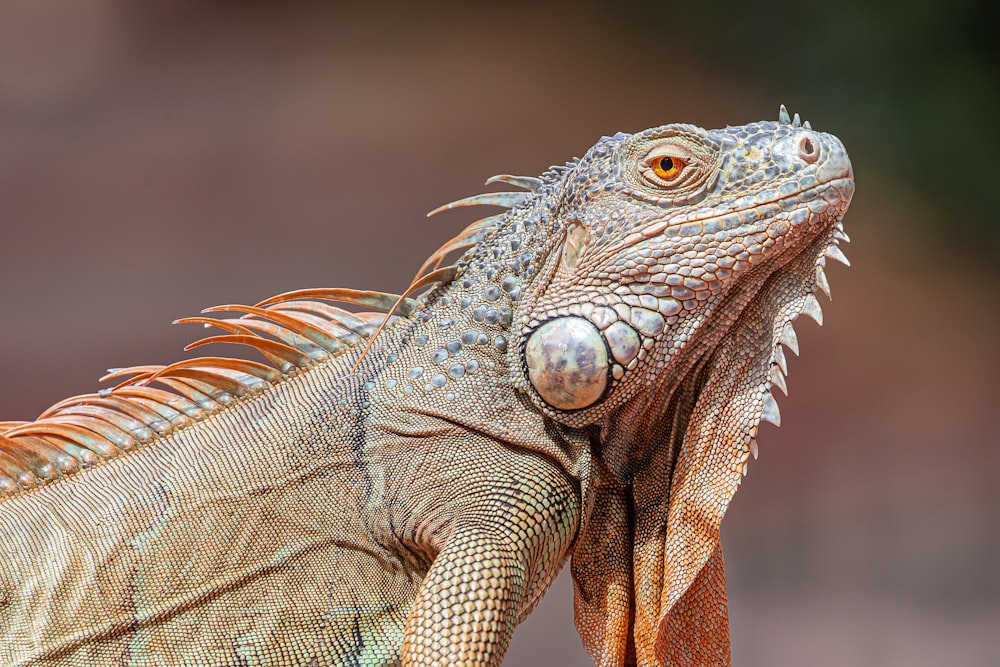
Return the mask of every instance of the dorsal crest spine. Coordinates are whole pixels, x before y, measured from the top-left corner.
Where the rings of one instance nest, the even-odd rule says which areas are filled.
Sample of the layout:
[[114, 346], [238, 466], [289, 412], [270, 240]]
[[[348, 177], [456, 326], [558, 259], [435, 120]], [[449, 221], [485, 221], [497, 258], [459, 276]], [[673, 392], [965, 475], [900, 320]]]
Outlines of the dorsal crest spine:
[[[277, 295], [252, 306], [226, 305], [205, 309], [202, 315], [175, 321], [220, 329], [225, 333], [206, 337], [187, 345], [186, 351], [210, 343], [240, 344], [256, 349], [270, 365], [245, 359], [213, 356], [188, 359], [164, 366], [137, 366], [111, 370], [100, 381], [119, 381], [118, 385], [94, 393], [70, 397], [50, 407], [34, 422], [0, 422], [0, 498], [21, 493], [129, 452], [219, 412], [236, 402], [362, 344], [364, 353], [382, 328], [394, 318], [409, 318], [420, 303], [410, 295], [454, 278], [456, 265], [441, 266], [448, 256], [476, 245], [495, 229], [504, 216], [500, 214], [477, 220], [430, 256], [403, 295], [339, 288], [304, 289]], [[513, 207], [522, 203], [542, 182], [536, 178], [504, 175], [492, 178], [530, 191], [489, 193], [460, 200], [436, 210], [478, 205]], [[373, 309], [369, 312], [350, 312], [327, 302], [342, 302]], [[213, 315], [222, 312], [241, 313], [238, 317], [224, 318]]]

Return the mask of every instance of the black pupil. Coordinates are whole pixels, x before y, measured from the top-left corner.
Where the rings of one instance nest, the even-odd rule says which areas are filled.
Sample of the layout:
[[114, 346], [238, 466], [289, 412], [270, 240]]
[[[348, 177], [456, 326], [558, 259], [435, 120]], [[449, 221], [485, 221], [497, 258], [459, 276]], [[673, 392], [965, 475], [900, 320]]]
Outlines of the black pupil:
[[663, 157], [659, 162], [659, 166], [661, 171], [668, 172], [674, 168], [674, 164], [673, 160], [669, 157]]

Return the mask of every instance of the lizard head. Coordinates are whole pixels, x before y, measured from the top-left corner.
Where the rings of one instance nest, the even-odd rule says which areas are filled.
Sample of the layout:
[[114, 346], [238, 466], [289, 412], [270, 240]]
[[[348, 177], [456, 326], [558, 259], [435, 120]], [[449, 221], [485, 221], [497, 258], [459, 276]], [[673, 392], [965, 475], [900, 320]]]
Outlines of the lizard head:
[[[520, 306], [520, 384], [551, 417], [574, 426], [584, 426], [640, 395], [646, 397], [675, 378], [672, 366], [715, 347], [743, 310], [770, 275], [792, 268], [797, 258], [818, 241], [822, 251], [837, 241], [833, 236], [853, 193], [853, 172], [845, 150], [838, 138], [791, 122], [764, 122], [710, 131], [688, 125], [666, 125], [636, 134], [605, 137], [561, 176], [561, 205], [556, 214], [563, 237]], [[802, 280], [801, 298], [818, 285], [814, 274]], [[820, 253], [813, 258], [813, 267], [824, 262]]]
[[854, 192], [853, 170], [841, 141], [789, 117], [782, 106], [780, 120], [709, 131], [689, 125], [667, 125], [631, 135], [606, 136], [579, 160], [545, 175], [551, 196], [552, 244], [513, 314], [508, 355], [513, 381], [536, 407], [565, 426], [589, 429], [595, 461], [589, 507], [573, 558], [578, 628], [595, 660], [630, 651], [671, 664], [722, 664], [728, 659], [728, 636], [719, 524], [753, 454], [760, 420], [780, 421], [771, 386], [785, 387], [786, 364], [781, 343], [798, 352], [791, 321], [804, 312], [819, 321], [822, 316], [814, 290], [828, 291], [824, 269], [828, 257], [847, 262], [837, 244], [847, 240], [840, 223]]

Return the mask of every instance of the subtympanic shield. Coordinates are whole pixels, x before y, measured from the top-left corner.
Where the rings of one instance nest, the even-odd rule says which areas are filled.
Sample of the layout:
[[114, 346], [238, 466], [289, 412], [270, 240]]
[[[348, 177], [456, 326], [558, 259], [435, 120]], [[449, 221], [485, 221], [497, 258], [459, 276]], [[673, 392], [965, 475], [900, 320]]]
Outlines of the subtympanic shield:
[[583, 318], [570, 316], [553, 319], [542, 324], [531, 333], [525, 346], [525, 360], [529, 380], [537, 393], [549, 406], [561, 410], [578, 410], [591, 406], [602, 398], [608, 385], [609, 356], [606, 342], [597, 328], [589, 321]]

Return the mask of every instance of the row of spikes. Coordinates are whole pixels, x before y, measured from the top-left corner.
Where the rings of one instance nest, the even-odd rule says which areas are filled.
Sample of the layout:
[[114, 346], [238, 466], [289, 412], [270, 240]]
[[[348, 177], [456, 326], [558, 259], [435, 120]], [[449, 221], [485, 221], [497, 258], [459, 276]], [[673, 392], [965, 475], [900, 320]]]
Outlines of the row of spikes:
[[790, 124], [794, 127], [802, 127], [808, 130], [812, 129], [811, 125], [809, 121], [802, 121], [799, 114], [795, 113], [793, 117], [790, 117], [787, 109], [784, 104], [781, 104], [779, 110], [779, 124]]
[[[120, 380], [119, 384], [95, 393], [72, 397], [55, 404], [32, 422], [0, 422], [0, 496], [15, 494], [127, 452], [221, 410], [238, 399], [260, 391], [301, 370], [307, 369], [364, 341], [363, 356], [385, 324], [395, 317], [409, 318], [420, 303], [410, 296], [421, 289], [453, 279], [456, 266], [440, 267], [447, 255], [474, 246], [496, 227], [503, 215], [496, 215], [478, 220], [443, 245], [425, 262], [404, 295], [346, 289], [306, 289], [281, 294], [252, 306], [226, 305], [205, 309], [205, 315], [223, 312], [242, 313], [238, 318], [221, 318], [209, 316], [183, 318], [174, 323], [194, 323], [223, 330], [225, 334], [206, 337], [187, 345], [186, 351], [212, 343], [240, 344], [256, 349], [271, 365], [229, 357], [200, 357], [162, 366], [139, 366], [111, 370], [100, 381]], [[485, 194], [460, 200], [432, 212], [473, 205], [518, 206], [529, 193], [506, 192]], [[542, 183], [538, 178], [499, 175], [486, 182], [502, 182], [534, 192]], [[342, 302], [370, 308], [375, 312], [351, 313], [324, 301]]]
[[[91, 394], [72, 397], [51, 406], [34, 422], [0, 422], [0, 495], [17, 493], [136, 448], [223, 409], [237, 399], [255, 393], [303, 369], [307, 369], [368, 338], [394, 308], [399, 316], [408, 317], [417, 304], [412, 300], [385, 293], [343, 289], [307, 289], [275, 296], [254, 306], [228, 305], [206, 309], [203, 313], [234, 312], [242, 315], [231, 319], [208, 316], [184, 318], [176, 323], [195, 323], [223, 330], [226, 334], [206, 337], [186, 346], [188, 350], [212, 343], [235, 343], [255, 348], [270, 364], [229, 357], [202, 357], [180, 361], [167, 366], [140, 366], [111, 370], [101, 381], [120, 380], [119, 385]], [[370, 308], [377, 312], [351, 313], [324, 301], [348, 303]]]
[[[815, 280], [811, 291], [804, 294], [797, 304], [796, 313], [783, 326], [773, 349], [771, 369], [769, 379], [771, 386], [780, 389], [784, 395], [789, 395], [786, 380], [788, 373], [788, 362], [782, 345], [798, 356], [800, 352], [797, 334], [792, 323], [801, 315], [807, 316], [822, 327], [824, 319], [821, 305], [815, 294], [816, 290], [822, 291], [827, 297], [831, 298], [830, 288], [825, 272], [826, 259], [831, 259], [850, 267], [850, 262], [839, 246], [840, 242], [849, 243], [850, 239], [843, 228], [842, 222], [838, 222], [835, 228], [832, 242], [824, 251], [815, 268]], [[763, 407], [760, 421], [768, 422], [780, 428], [781, 420], [779, 408], [771, 390], [765, 393]], [[749, 440], [749, 452], [756, 460], [759, 454], [756, 433]], [[748, 471], [745, 458], [741, 463], [743, 476]]]

